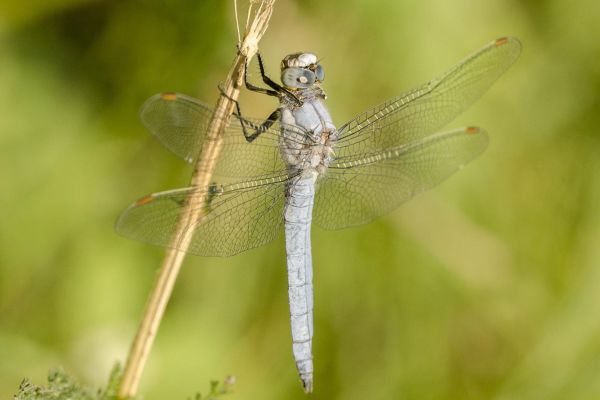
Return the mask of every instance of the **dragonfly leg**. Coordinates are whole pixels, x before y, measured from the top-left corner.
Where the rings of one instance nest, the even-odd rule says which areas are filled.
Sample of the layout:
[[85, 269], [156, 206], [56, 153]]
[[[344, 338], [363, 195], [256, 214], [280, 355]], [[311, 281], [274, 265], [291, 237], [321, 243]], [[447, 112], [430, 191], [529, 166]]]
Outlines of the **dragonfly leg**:
[[247, 72], [248, 69], [247, 64], [244, 71], [244, 78], [247, 89], [253, 91], [273, 96], [279, 97], [283, 95], [289, 98], [298, 106], [302, 106], [303, 102], [291, 91], [273, 81], [271, 78], [266, 75], [263, 62], [259, 51], [256, 55], [258, 60], [261, 77], [264, 83], [272, 89], [265, 89], [252, 84], [248, 81]]
[[[235, 104], [236, 108], [236, 112], [233, 114], [239, 119], [245, 139], [250, 143], [256, 139], [261, 133], [269, 129], [280, 117], [280, 113], [279, 109], [275, 110], [263, 123], [259, 125], [252, 122], [246, 119], [242, 115], [240, 106], [238, 100], [234, 99], [227, 95], [223, 89], [220, 83], [218, 87], [223, 96], [227, 98]], [[249, 127], [254, 130], [253, 134], [248, 132], [248, 126]]]
[[[275, 109], [263, 123], [259, 125], [255, 124], [250, 121], [244, 119], [243, 117], [239, 116], [238, 117], [242, 126], [243, 132], [246, 140], [250, 143], [254, 140], [263, 132], [269, 129], [280, 117], [280, 111]], [[255, 131], [251, 134], [248, 134], [247, 129], [247, 125], [251, 127]]]
[[[264, 94], [271, 96], [280, 97], [280, 91], [276, 87], [271, 89], [274, 90], [262, 88], [253, 84], [249, 82], [247, 73], [248, 69], [248, 65], [246, 63], [244, 70], [244, 79], [245, 85], [248, 90]], [[264, 77], [264, 70], [260, 56], [258, 55], [261, 74]]]
[[298, 106], [302, 106], [303, 103], [294, 93], [273, 81], [271, 78], [266, 75], [265, 71], [264, 66], [260, 52], [257, 52], [257, 58], [259, 63], [259, 67], [261, 75], [263, 82], [276, 91], [280, 93], [284, 93], [295, 102]]

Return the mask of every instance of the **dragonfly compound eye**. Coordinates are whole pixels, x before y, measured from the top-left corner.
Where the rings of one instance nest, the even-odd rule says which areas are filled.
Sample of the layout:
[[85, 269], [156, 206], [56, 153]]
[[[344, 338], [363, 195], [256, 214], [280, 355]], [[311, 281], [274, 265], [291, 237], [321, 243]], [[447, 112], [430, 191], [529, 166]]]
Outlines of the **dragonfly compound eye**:
[[324, 79], [324, 68], [319, 64], [317, 64], [315, 71], [316, 79], [319, 81], [323, 81]]
[[287, 68], [282, 71], [281, 79], [285, 86], [293, 88], [307, 88], [314, 84], [317, 79], [315, 73], [309, 70], [304, 68], [299, 68], [293, 67], [291, 68]]

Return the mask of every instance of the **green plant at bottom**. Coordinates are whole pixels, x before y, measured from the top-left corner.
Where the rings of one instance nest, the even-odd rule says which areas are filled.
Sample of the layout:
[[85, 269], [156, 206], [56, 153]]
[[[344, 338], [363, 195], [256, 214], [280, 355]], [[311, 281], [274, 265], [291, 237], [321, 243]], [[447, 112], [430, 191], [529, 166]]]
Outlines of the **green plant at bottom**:
[[[38, 386], [25, 379], [21, 382], [18, 392], [14, 397], [14, 400], [118, 400], [117, 393], [122, 373], [122, 369], [121, 365], [117, 363], [112, 369], [106, 387], [96, 390], [90, 388], [82, 385], [74, 378], [70, 376], [64, 371], [60, 369], [52, 370], [49, 372], [46, 386]], [[234, 376], [228, 376], [221, 382], [216, 380], [210, 382], [210, 388], [208, 393], [205, 397], [198, 393], [193, 397], [193, 400], [216, 400], [223, 395], [231, 393], [231, 388], [235, 381]], [[131, 398], [128, 400], [135, 400], [135, 398]]]
[[80, 385], [77, 380], [70, 376], [64, 371], [59, 369], [51, 370], [48, 375], [48, 382], [46, 387], [35, 385], [25, 378], [20, 384], [18, 393], [14, 396], [14, 400], [47, 400], [51, 399], [56, 400], [116, 400], [116, 394], [122, 371], [120, 364], [116, 364], [111, 371], [109, 379], [106, 388], [95, 391], [87, 387]]

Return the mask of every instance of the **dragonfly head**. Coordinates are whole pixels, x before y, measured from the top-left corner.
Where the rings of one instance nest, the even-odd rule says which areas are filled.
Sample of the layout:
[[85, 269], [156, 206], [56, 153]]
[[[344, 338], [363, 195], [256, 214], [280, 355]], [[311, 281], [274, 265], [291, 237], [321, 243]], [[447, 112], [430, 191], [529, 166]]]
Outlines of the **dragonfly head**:
[[319, 63], [315, 54], [309, 53], [295, 53], [287, 56], [282, 60], [281, 67], [281, 78], [282, 82], [287, 88], [298, 89], [305, 89], [323, 81], [324, 77], [324, 69]]

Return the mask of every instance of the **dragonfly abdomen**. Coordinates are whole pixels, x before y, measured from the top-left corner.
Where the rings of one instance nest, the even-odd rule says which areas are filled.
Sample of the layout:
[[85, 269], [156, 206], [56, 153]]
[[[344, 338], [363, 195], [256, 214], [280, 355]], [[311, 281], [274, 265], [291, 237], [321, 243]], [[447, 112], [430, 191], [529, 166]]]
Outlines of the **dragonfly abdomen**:
[[313, 288], [312, 281], [313, 277], [312, 264], [310, 232], [314, 199], [316, 175], [312, 174], [308, 176], [299, 176], [291, 181], [287, 189], [285, 216], [285, 234], [288, 276], [288, 288], [291, 328], [293, 347], [293, 354], [299, 374], [306, 392], [312, 391], [313, 371], [312, 347], [313, 329]]

